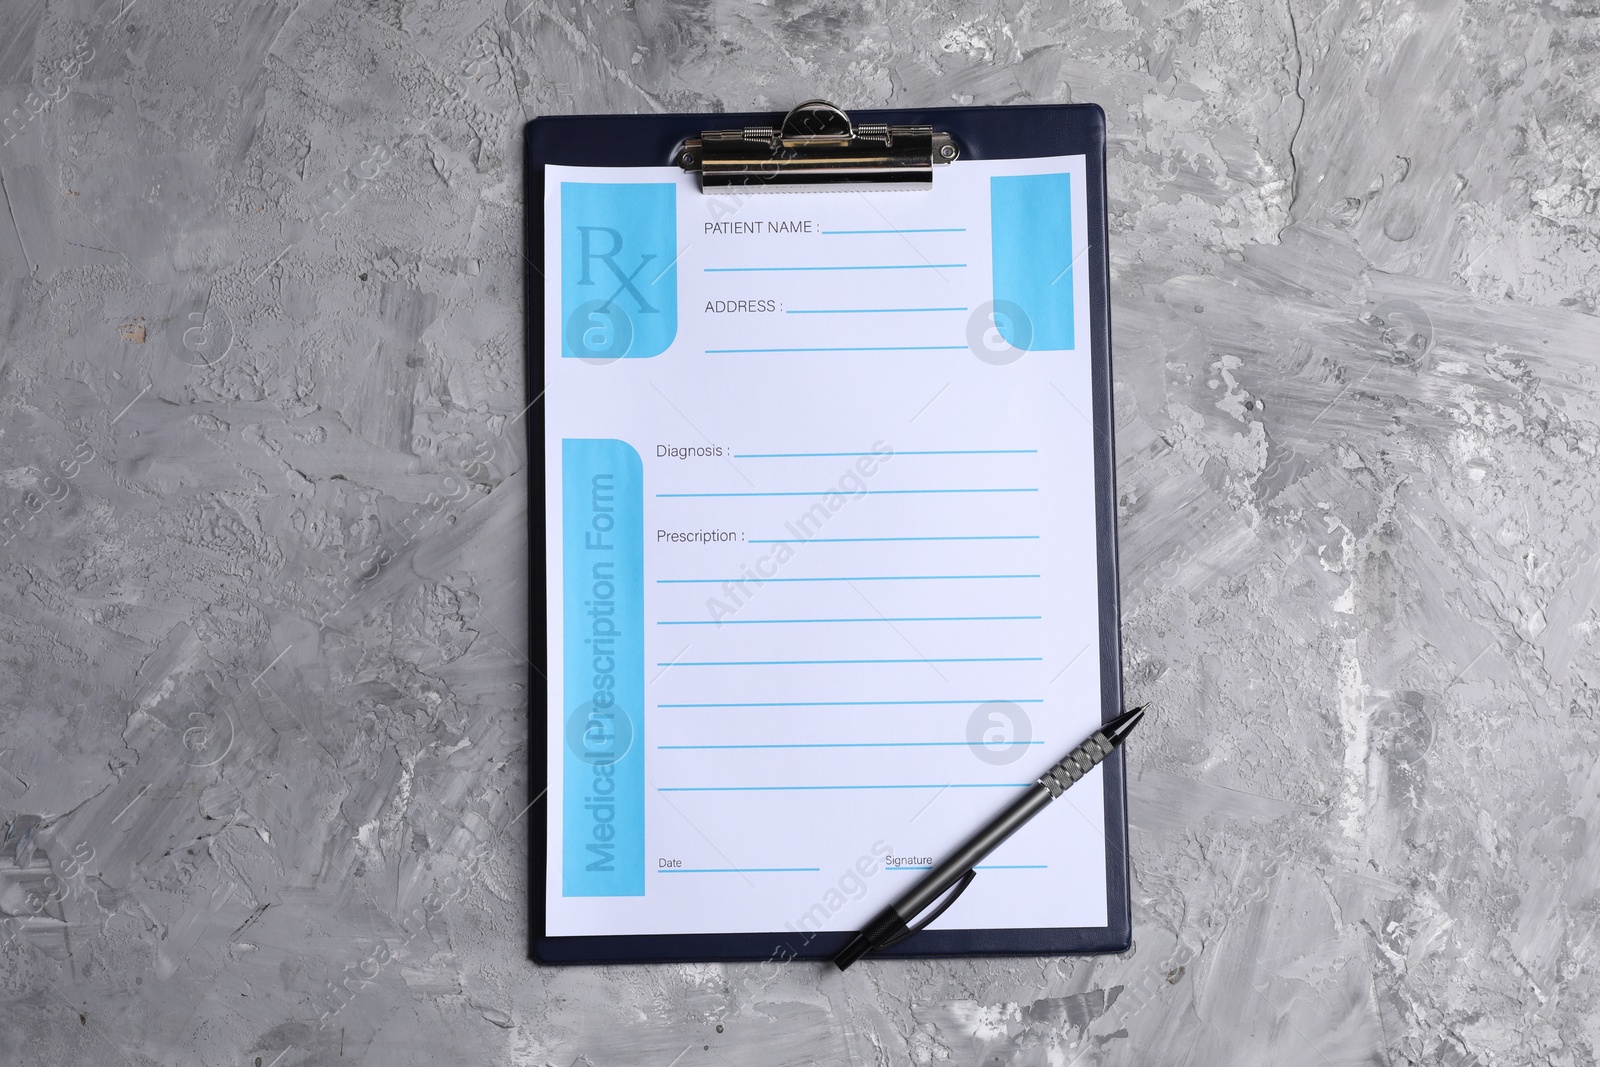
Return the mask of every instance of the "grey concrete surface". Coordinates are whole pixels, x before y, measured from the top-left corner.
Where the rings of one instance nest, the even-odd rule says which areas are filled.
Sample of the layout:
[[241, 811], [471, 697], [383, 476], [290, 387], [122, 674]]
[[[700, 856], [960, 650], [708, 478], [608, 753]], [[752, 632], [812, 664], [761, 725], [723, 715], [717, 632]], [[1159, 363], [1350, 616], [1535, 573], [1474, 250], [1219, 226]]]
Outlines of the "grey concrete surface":
[[[677, 1064], [1595, 1065], [1600, 1041], [1600, 614], [1596, 610], [1600, 352], [1600, 24], [1591, 5], [1436, 1], [847, 3], [842, 0], [364, 0], [0, 0], [0, 929], [0, 1065], [670, 1065]], [[527, 764], [520, 124], [541, 113], [779, 108], [816, 94], [851, 107], [1093, 100], [1108, 112], [1127, 675], [1131, 696], [1161, 708], [1130, 752], [1136, 949], [1124, 957], [865, 964], [843, 976], [820, 967], [684, 966], [541, 970], [525, 959]], [[375, 577], [359, 567], [380, 546], [392, 558]]]

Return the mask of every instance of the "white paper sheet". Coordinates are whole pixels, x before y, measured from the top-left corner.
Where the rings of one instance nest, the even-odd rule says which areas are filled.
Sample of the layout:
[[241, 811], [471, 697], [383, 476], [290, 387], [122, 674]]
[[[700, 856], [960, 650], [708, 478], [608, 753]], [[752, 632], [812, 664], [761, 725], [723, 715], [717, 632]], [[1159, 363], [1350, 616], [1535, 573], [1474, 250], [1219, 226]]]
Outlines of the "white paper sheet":
[[[545, 368], [549, 681], [547, 933], [555, 935], [841, 930], [858, 928], [1098, 725], [1100, 694], [1083, 157], [961, 162], [939, 168], [932, 191], [708, 195], [676, 168], [546, 168]], [[987, 860], [977, 880], [935, 928], [1097, 927], [1107, 923], [1101, 776], [1098, 769]], [[1039, 213], [1040, 241], [1070, 231], [1070, 247], [1012, 250], [1019, 239], [1011, 176], [1065, 175], [1071, 208]], [[1025, 306], [1051, 301], [1030, 340]], [[628, 535], [642, 573], [630, 588]], [[637, 491], [621, 465], [637, 453]], [[992, 304], [1021, 285], [1026, 300]]]

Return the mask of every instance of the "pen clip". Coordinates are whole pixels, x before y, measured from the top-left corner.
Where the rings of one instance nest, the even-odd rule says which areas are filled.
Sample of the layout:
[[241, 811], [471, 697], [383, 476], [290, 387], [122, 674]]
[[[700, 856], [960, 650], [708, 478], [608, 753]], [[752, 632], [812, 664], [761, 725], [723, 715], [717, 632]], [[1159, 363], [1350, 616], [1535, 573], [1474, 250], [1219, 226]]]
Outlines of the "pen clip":
[[926, 927], [946, 911], [962, 894], [976, 877], [976, 869], [969, 869], [945, 896], [941, 903], [929, 914], [915, 925], [909, 925], [903, 930], [876, 946], [878, 950], [886, 949], [898, 944]]

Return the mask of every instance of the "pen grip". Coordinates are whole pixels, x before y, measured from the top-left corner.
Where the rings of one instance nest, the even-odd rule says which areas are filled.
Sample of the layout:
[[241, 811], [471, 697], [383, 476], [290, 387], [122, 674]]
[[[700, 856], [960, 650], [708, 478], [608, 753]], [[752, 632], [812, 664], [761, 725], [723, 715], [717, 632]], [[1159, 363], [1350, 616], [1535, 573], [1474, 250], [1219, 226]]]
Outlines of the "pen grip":
[[1043, 774], [1037, 782], [1049, 790], [1052, 798], [1057, 797], [1110, 755], [1115, 747], [1102, 730], [1098, 731]]
[[935, 868], [893, 906], [902, 918], [914, 917], [1013, 834], [1053, 799], [1051, 791], [1043, 784], [1035, 783], [1009, 808], [965, 843]]

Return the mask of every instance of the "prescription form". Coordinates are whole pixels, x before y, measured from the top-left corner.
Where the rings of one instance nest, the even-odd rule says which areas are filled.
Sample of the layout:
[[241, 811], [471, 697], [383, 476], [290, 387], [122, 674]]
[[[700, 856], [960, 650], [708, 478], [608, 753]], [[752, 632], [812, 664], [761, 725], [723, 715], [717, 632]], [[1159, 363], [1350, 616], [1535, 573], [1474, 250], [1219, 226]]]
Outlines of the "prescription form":
[[[545, 486], [548, 652], [546, 932], [553, 936], [857, 929], [1099, 725], [1101, 700], [1084, 157], [960, 161], [940, 169], [931, 190], [708, 193], [678, 168], [545, 168]], [[1107, 918], [1102, 770], [1097, 768], [1046, 817], [1034, 820], [984, 862], [974, 886], [935, 923], [937, 929], [1105, 926]]]

